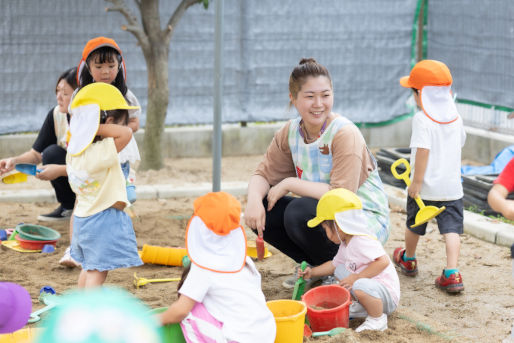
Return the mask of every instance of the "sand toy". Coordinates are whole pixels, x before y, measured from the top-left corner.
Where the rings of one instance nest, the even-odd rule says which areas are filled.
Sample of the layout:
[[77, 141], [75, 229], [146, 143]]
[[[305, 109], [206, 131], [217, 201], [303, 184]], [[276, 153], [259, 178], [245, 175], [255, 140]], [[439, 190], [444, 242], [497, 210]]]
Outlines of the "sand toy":
[[[434, 206], [425, 206], [422, 200], [419, 195], [414, 199], [419, 206], [419, 210], [415, 218], [415, 223], [410, 227], [412, 228], [416, 227], [425, 223], [434, 218], [438, 215], [445, 210], [445, 207], [438, 208]], [[404, 180], [408, 188], [410, 186], [411, 182], [409, 177], [410, 173], [410, 164], [406, 159], [402, 158], [395, 161], [391, 166], [391, 171], [393, 175], [396, 179]], [[399, 175], [396, 169], [400, 164], [404, 164], [406, 171]]]
[[160, 282], [167, 282], [180, 281], [181, 279], [180, 277], [176, 278], [172, 278], [152, 279], [148, 279], [141, 277], [137, 277], [136, 273], [134, 273], [134, 284], [138, 290], [140, 286], [143, 286], [149, 283]]

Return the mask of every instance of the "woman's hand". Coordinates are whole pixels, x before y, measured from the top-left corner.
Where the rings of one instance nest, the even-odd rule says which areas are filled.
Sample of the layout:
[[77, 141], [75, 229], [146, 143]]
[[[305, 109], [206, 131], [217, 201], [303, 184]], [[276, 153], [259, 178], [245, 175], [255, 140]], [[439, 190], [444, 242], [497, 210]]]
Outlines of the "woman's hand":
[[260, 237], [262, 237], [265, 227], [266, 213], [262, 201], [251, 201], [249, 198], [247, 205], [245, 209], [244, 216], [245, 223], [249, 228], [257, 230]]
[[355, 281], [359, 278], [357, 275], [358, 274], [350, 274], [350, 275], [343, 279], [339, 281], [340, 286], [341, 286], [349, 290], [351, 289]]
[[290, 180], [289, 179], [291, 178], [286, 178], [274, 186], [270, 188], [270, 189], [267, 195], [268, 206], [267, 210], [270, 211], [274, 206], [279, 199], [283, 197], [287, 194], [289, 193], [289, 188], [288, 184]]
[[66, 176], [66, 165], [49, 164], [41, 167], [41, 172], [40, 172], [36, 174], [36, 178], [40, 179], [41, 180], [51, 181], [56, 179], [57, 178], [62, 176]]

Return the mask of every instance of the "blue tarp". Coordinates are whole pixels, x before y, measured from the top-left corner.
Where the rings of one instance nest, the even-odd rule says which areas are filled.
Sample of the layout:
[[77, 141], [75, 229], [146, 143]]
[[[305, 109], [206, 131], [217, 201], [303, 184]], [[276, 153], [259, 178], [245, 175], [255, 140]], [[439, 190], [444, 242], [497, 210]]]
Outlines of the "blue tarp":
[[507, 164], [514, 156], [514, 145], [512, 145], [507, 147], [497, 154], [493, 161], [490, 165], [482, 166], [475, 166], [463, 165], [461, 168], [461, 175], [480, 175], [499, 174], [504, 168]]

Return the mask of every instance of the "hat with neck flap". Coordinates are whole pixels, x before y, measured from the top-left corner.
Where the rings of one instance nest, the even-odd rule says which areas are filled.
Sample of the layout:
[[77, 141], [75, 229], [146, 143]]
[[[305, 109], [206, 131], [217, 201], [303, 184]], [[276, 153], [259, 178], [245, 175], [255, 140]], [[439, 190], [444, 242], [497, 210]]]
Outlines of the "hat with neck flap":
[[74, 97], [70, 106], [71, 112], [70, 126], [69, 130], [70, 136], [67, 152], [74, 156], [81, 154], [93, 141], [99, 128], [101, 111], [105, 111], [119, 109], [138, 109], [138, 106], [129, 106], [120, 91], [112, 85], [100, 82], [94, 82], [80, 89]]
[[365, 235], [376, 239], [375, 235], [367, 228], [367, 220], [362, 210], [362, 203], [359, 197], [351, 191], [343, 188], [339, 188], [330, 190], [323, 195], [318, 202], [316, 212], [316, 217], [308, 221], [307, 225], [312, 228], [320, 225], [323, 221], [330, 220], [334, 220], [341, 231], [350, 235]]
[[221, 273], [235, 273], [241, 271], [246, 262], [246, 235], [240, 223], [241, 211], [241, 206], [238, 200], [233, 196], [225, 192], [212, 192], [198, 198], [194, 202], [194, 213], [188, 225], [186, 233], [186, 247], [188, 255], [192, 262], [199, 267], [208, 270]]
[[444, 63], [436, 60], [422, 60], [415, 65], [411, 71], [409, 76], [402, 77], [399, 82], [403, 87], [419, 89], [419, 95], [421, 102], [423, 111], [428, 118], [439, 124], [448, 124], [453, 122], [458, 119], [459, 115], [451, 94], [452, 77], [449, 69]]
[[126, 68], [122, 52], [117, 43], [113, 39], [105, 37], [97, 37], [88, 41], [85, 46], [82, 53], [82, 58], [77, 68], [77, 85], [81, 86], [80, 83], [80, 76], [82, 72], [84, 67], [86, 67], [86, 61], [90, 54], [99, 48], [104, 47], [110, 47], [116, 50], [122, 56], [121, 67], [123, 70], [123, 77], [126, 82]]

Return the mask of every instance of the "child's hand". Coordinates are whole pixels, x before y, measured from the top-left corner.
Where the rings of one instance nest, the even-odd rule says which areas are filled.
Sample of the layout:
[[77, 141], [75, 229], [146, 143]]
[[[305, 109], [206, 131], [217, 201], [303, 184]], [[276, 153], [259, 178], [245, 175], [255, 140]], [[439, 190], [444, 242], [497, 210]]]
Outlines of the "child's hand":
[[311, 278], [312, 271], [311, 267], [306, 267], [306, 268], [303, 272], [299, 267], [298, 272], [298, 278], [303, 277], [304, 279], [308, 279]]
[[358, 278], [357, 274], [350, 274], [349, 276], [341, 280], [340, 279], [339, 285], [349, 290], [352, 288], [353, 284]]
[[418, 196], [421, 190], [422, 186], [422, 184], [420, 183], [413, 182], [408, 188], [407, 190], [410, 197], [414, 199]]

